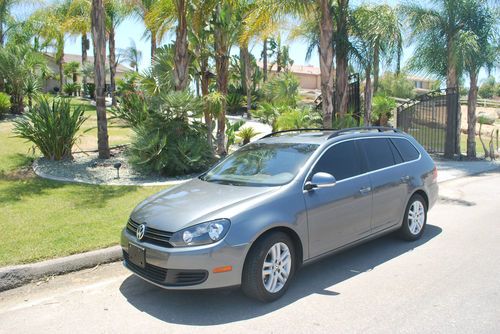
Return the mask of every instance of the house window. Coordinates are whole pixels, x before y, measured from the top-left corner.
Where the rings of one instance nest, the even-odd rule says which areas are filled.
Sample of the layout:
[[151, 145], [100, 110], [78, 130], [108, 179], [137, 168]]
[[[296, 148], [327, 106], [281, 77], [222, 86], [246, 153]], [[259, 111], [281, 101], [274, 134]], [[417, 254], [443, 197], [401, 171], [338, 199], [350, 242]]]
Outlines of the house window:
[[420, 89], [423, 88], [423, 82], [421, 81], [416, 81], [415, 83], [415, 87]]

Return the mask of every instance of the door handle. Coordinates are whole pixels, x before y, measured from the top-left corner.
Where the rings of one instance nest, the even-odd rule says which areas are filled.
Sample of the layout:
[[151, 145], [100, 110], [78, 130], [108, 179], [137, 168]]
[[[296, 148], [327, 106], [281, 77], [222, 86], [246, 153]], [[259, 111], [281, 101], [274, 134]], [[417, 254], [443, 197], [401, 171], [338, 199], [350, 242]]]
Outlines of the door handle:
[[364, 195], [365, 194], [369, 193], [371, 191], [371, 187], [364, 187], [360, 189], [359, 192]]
[[401, 182], [405, 183], [409, 181], [410, 180], [410, 176], [406, 175], [408, 176], [405, 176], [401, 177]]

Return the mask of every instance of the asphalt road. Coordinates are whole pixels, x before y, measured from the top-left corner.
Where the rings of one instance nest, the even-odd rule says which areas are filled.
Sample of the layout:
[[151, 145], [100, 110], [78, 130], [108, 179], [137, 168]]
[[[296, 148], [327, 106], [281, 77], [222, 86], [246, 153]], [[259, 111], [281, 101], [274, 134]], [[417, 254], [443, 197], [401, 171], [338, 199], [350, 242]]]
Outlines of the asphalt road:
[[441, 183], [441, 200], [430, 213], [425, 237], [419, 242], [409, 243], [388, 236], [318, 262], [302, 269], [285, 297], [273, 304], [262, 304], [245, 298], [239, 291], [185, 292], [169, 292], [154, 287], [131, 275], [117, 263], [54, 278], [47, 281], [0, 293], [0, 333], [171, 333], [306, 333], [344, 333], [348, 332], [383, 333], [500, 333], [500, 172], [493, 173]]

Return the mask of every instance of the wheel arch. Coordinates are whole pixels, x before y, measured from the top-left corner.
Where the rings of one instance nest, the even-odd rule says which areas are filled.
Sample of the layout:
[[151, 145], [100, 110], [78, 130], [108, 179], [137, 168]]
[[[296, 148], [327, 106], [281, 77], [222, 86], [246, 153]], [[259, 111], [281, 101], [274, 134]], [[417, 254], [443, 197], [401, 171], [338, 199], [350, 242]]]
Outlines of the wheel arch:
[[295, 256], [298, 269], [302, 265], [303, 261], [304, 251], [302, 241], [296, 231], [289, 227], [280, 225], [282, 226], [275, 226], [268, 229], [260, 233], [260, 235], [253, 241], [246, 254], [244, 263], [246, 264], [247, 258], [251, 251], [255, 246], [260, 239], [269, 234], [275, 232], [282, 232], [289, 236], [292, 241], [295, 248]]

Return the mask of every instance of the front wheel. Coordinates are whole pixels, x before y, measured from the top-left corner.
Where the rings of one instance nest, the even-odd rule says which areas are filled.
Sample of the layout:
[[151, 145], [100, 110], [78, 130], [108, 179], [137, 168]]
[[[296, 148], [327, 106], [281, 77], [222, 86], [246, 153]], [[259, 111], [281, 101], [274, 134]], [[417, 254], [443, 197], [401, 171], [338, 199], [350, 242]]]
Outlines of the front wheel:
[[286, 233], [278, 232], [272, 232], [258, 240], [249, 253], [246, 260], [242, 280], [242, 290], [248, 296], [264, 302], [270, 302], [279, 298], [285, 293], [294, 274], [296, 264], [295, 251], [293, 243]]
[[427, 208], [425, 199], [419, 194], [414, 194], [410, 199], [407, 205], [404, 216], [402, 225], [399, 231], [400, 236], [404, 239], [411, 241], [420, 239], [425, 229], [427, 218]]

